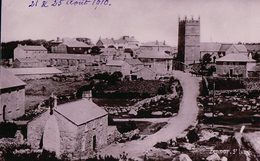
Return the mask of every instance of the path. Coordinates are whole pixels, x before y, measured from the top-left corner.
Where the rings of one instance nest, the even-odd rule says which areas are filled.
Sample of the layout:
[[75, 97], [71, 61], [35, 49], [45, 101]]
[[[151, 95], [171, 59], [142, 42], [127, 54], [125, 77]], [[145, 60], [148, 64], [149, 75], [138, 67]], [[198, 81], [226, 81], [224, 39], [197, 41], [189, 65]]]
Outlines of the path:
[[125, 151], [129, 157], [133, 157], [135, 158], [142, 155], [147, 151], [153, 147], [157, 142], [166, 141], [171, 140], [169, 139], [174, 139], [178, 136], [191, 125], [195, 124], [197, 119], [198, 110], [197, 101], [196, 99], [199, 93], [199, 82], [197, 78], [191, 76], [191, 74], [180, 72], [182, 71], [173, 71], [175, 72], [171, 75], [180, 80], [183, 90], [183, 97], [180, 105], [180, 109], [178, 115], [168, 120], [168, 124], [163, 128], [154, 134], [148, 136], [142, 140], [135, 140], [130, 142], [113, 144], [110, 145], [101, 151], [101, 154], [113, 155], [113, 156], [117, 157]]
[[125, 122], [129, 121], [140, 122], [149, 122], [156, 123], [167, 122], [171, 119], [169, 118], [127, 118], [123, 119], [113, 119], [115, 123], [116, 122]]

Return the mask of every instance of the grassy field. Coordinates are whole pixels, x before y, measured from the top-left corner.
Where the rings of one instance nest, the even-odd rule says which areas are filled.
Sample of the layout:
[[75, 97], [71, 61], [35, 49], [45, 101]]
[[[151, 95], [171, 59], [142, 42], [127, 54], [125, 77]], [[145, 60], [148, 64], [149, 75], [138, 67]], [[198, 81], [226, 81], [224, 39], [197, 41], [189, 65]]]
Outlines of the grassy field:
[[62, 82], [53, 81], [52, 79], [40, 79], [38, 80], [32, 80], [26, 81], [27, 85], [26, 86], [26, 100], [25, 104], [26, 106], [26, 110], [33, 108], [36, 105], [42, 101], [46, 99], [50, 96], [52, 92], [56, 95], [63, 95], [70, 94], [76, 92], [78, 88], [85, 84], [87, 84], [90, 82], [86, 81], [69, 81], [69, 80]]

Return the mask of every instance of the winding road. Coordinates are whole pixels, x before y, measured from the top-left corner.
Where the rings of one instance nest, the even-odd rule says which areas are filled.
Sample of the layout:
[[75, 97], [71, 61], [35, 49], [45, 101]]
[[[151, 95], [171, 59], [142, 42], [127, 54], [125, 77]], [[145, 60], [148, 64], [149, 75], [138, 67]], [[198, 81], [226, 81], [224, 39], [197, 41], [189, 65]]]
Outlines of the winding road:
[[154, 134], [148, 136], [142, 140], [135, 140], [130, 142], [113, 144], [110, 145], [101, 151], [101, 155], [112, 155], [117, 157], [124, 152], [128, 153], [128, 157], [132, 157], [135, 158], [143, 155], [147, 151], [153, 147], [157, 142], [166, 141], [172, 139], [176, 139], [176, 137], [181, 135], [189, 126], [196, 124], [198, 111], [199, 111], [197, 104], [197, 97], [199, 94], [199, 82], [198, 78], [192, 76], [188, 73], [184, 73], [180, 71], [174, 71], [171, 75], [179, 80], [183, 89], [183, 97], [180, 105], [180, 109], [178, 115], [169, 119], [167, 125], [160, 130]]

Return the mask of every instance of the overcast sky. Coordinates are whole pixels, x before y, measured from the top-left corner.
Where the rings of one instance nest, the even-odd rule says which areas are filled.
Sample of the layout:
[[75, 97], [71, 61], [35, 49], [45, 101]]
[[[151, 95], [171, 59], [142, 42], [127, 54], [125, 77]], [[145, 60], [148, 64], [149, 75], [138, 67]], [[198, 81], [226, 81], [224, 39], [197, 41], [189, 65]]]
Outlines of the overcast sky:
[[[165, 40], [169, 45], [176, 45], [178, 42], [178, 16], [184, 18], [184, 16], [191, 17], [192, 15], [196, 18], [200, 15], [201, 23], [201, 42], [260, 42], [260, 0], [110, 0], [110, 6], [100, 6], [96, 8], [90, 5], [80, 6], [73, 6], [63, 5], [59, 7], [53, 7], [43, 8], [39, 7], [29, 8], [29, 5], [32, 0], [2, 0], [2, 21], [1, 25], [2, 31], [1, 38], [3, 42], [15, 40], [32, 39], [45, 39], [47, 40], [56, 39], [56, 37], [90, 37], [95, 43], [100, 36], [103, 38], [108, 37], [118, 38], [123, 35], [132, 35], [142, 42], [158, 40], [161, 41]], [[49, 3], [55, 0], [47, 0]], [[40, 2], [43, 0], [37, 0]]]

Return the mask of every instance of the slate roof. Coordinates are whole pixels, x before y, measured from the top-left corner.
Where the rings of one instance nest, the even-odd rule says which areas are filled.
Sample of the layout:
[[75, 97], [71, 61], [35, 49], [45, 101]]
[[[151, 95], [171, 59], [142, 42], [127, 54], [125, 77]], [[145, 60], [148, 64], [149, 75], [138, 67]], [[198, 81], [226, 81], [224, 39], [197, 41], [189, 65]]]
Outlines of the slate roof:
[[58, 68], [50, 67], [43, 67], [39, 68], [11, 68], [7, 70], [9, 71], [15, 75], [29, 75], [44, 74], [58, 74], [63, 72], [57, 69]]
[[83, 99], [63, 104], [57, 106], [57, 109], [54, 110], [75, 124], [78, 125], [84, 124], [88, 122], [98, 118], [104, 116], [108, 114], [105, 110], [98, 106], [94, 103], [91, 101], [87, 99]]
[[227, 54], [227, 55], [220, 58], [215, 61], [219, 62], [253, 62], [257, 61], [251, 58], [246, 54], [240, 53], [236, 53], [238, 54]]
[[38, 46], [26, 45], [18, 45], [18, 47], [19, 47], [26, 51], [47, 51], [47, 49], [43, 46], [42, 45]]
[[233, 44], [221, 44], [220, 50], [218, 51], [224, 52], [229, 49], [232, 45]]
[[86, 44], [86, 43], [75, 40], [69, 40], [71, 41], [66, 41], [61, 44], [63, 44], [69, 47], [75, 47], [80, 48], [78, 47], [85, 48], [90, 47], [90, 45]]
[[24, 63], [31, 63], [40, 62], [35, 58], [16, 58], [15, 61], [17, 60], [18, 61]]
[[248, 51], [260, 51], [260, 44], [246, 44], [245, 47], [246, 47]]
[[200, 45], [200, 51], [202, 51], [207, 52], [205, 51], [212, 52], [218, 52], [220, 50], [221, 46], [221, 44], [220, 43], [210, 42], [201, 42]]
[[133, 36], [129, 37], [131, 36], [124, 36], [122, 37], [117, 40], [114, 41], [118, 44], [135, 43], [139, 43], [138, 42]]
[[112, 39], [106, 38], [105, 39], [101, 39], [101, 42], [106, 45], [116, 44], [114, 43], [116, 42]]
[[125, 61], [126, 62], [131, 65], [133, 66], [138, 65], [143, 65], [143, 63], [138, 59], [129, 58], [125, 59]]
[[225, 52], [232, 46], [233, 46], [237, 49], [239, 53], [247, 53], [247, 49], [245, 45], [241, 44], [221, 44], [220, 50], [218, 51]]
[[146, 51], [141, 51], [141, 52], [138, 56], [138, 58], [148, 58], [163, 59], [173, 59], [173, 57], [172, 57], [163, 51], [161, 50], [157, 51], [159, 50], [153, 50], [149, 51], [145, 50]]
[[0, 67], [0, 89], [2, 89], [14, 87], [24, 86], [27, 84], [21, 80], [12, 73], [5, 68], [1, 66]]
[[247, 53], [248, 52], [246, 46], [242, 44], [233, 44], [234, 47], [241, 53]]
[[109, 66], [121, 66], [125, 63], [127, 63], [125, 61], [121, 60], [111, 60], [107, 62], [106, 65]]

